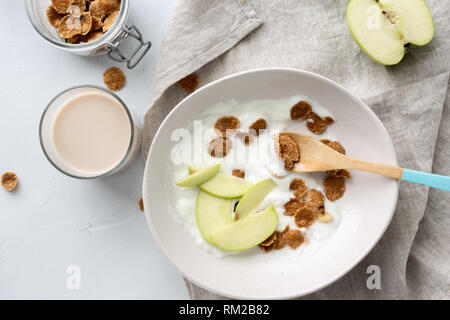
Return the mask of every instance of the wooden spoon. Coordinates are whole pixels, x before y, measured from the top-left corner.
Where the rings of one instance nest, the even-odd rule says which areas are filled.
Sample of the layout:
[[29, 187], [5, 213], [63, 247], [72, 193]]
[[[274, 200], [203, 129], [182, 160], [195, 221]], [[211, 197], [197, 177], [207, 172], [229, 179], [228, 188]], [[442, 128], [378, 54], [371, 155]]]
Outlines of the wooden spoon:
[[292, 132], [280, 132], [280, 136], [286, 135], [295, 140], [301, 152], [300, 161], [294, 164], [293, 172], [308, 172], [325, 171], [337, 169], [347, 169], [364, 171], [385, 176], [396, 179], [401, 179], [407, 181], [426, 185], [432, 187], [450, 191], [450, 177], [415, 171], [393, 166], [363, 161], [349, 157], [338, 152], [319, 141], [309, 136], [303, 134]]

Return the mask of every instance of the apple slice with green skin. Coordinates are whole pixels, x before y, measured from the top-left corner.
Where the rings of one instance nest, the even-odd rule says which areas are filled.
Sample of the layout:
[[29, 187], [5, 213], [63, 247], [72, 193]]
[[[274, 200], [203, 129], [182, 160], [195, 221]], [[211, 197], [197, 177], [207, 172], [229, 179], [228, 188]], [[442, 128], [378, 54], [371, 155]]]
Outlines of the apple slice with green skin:
[[232, 216], [233, 200], [220, 198], [211, 195], [200, 190], [197, 197], [196, 210], [196, 218], [198, 227], [203, 237], [208, 243], [213, 244], [211, 240], [211, 234], [232, 223]]
[[219, 164], [201, 170], [182, 179], [176, 182], [176, 185], [183, 187], [194, 187], [199, 185], [209, 180], [215, 176], [219, 170], [220, 168], [220, 164]]
[[[247, 180], [229, 175], [226, 175], [221, 173], [217, 173], [213, 178], [202, 184], [200, 184], [200, 189], [214, 196], [227, 199], [233, 199], [241, 197], [254, 184]], [[194, 175], [198, 173], [192, 174]]]
[[266, 179], [252, 186], [243, 196], [240, 200], [236, 208], [234, 219], [235, 221], [241, 219], [245, 217], [257, 207], [272, 190], [276, 188], [277, 184], [271, 179]]
[[405, 55], [405, 45], [409, 44], [417, 46], [421, 46], [425, 45], [431, 41], [434, 35], [434, 25], [430, 11], [424, 0], [351, 0], [347, 9], [347, 22], [351, 33], [353, 37], [362, 50], [370, 57], [377, 62], [386, 65], [393, 65], [399, 63]]
[[201, 169], [205, 169], [203, 168], [191, 166], [189, 166], [189, 174], [193, 174], [197, 172], [203, 170]]
[[211, 235], [211, 239], [216, 246], [227, 251], [242, 251], [256, 246], [271, 236], [276, 229], [278, 224], [278, 216], [274, 208], [272, 207], [248, 216], [221, 229]]

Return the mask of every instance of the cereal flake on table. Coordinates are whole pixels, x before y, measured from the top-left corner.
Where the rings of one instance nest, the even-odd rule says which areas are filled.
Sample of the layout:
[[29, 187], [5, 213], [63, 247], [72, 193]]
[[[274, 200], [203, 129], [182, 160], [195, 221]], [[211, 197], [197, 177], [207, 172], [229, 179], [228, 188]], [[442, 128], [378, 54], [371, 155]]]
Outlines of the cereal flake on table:
[[4, 188], [8, 191], [12, 191], [16, 188], [18, 183], [18, 179], [17, 175], [13, 172], [5, 172], [1, 177], [1, 183]]
[[124, 74], [123, 74], [122, 70], [116, 67], [113, 67], [108, 69], [104, 72], [103, 77], [104, 82], [108, 89], [115, 91], [119, 91], [125, 84], [126, 79]]
[[199, 82], [200, 81], [198, 76], [194, 73], [190, 74], [184, 78], [178, 81], [178, 86], [179, 84], [180, 88], [190, 93], [192, 93], [197, 89]]
[[139, 203], [139, 207], [140, 211], [144, 211], [144, 207], [143, 198], [140, 198]]

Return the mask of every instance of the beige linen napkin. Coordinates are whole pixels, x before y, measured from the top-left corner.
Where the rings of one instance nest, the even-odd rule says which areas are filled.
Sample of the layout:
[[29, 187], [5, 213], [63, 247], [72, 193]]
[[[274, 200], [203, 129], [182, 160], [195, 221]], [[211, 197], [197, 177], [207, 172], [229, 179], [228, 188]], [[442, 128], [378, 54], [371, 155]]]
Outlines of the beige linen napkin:
[[[373, 62], [361, 52], [351, 37], [346, 24], [347, 0], [179, 0], [164, 40], [154, 84], [151, 90], [150, 109], [146, 115], [143, 133], [143, 153], [146, 158], [153, 137], [161, 122], [174, 106], [187, 94], [174, 83], [194, 71], [200, 77], [200, 86], [232, 73], [262, 67], [292, 67], [320, 73], [341, 84], [366, 102], [378, 115], [388, 130], [395, 145], [400, 167], [449, 175], [450, 142], [450, 96], [449, 92], [450, 58], [449, 24], [450, 2], [435, 0], [427, 0], [435, 22], [435, 39], [428, 46], [414, 50], [397, 66], [385, 67]], [[392, 222], [382, 239], [366, 258], [348, 274], [330, 286], [306, 297], [324, 299], [390, 299], [421, 298], [450, 299], [450, 193], [402, 182], [400, 186], [399, 202]], [[381, 289], [367, 289], [367, 267], [371, 265], [378, 265], [381, 270]], [[223, 298], [186, 281], [192, 299]]]

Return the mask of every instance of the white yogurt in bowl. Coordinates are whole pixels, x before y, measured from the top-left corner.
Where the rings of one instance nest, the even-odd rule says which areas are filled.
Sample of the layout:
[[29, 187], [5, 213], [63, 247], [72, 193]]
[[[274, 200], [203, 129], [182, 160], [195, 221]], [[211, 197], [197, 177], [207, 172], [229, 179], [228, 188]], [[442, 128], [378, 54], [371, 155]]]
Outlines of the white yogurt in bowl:
[[[201, 235], [196, 222], [196, 203], [198, 188], [184, 188], [176, 186], [175, 182], [188, 175], [188, 166], [208, 166], [213, 164], [220, 163], [222, 173], [231, 174], [233, 169], [241, 169], [245, 171], [245, 179], [255, 183], [270, 178], [278, 185], [264, 200], [258, 207], [257, 210], [273, 206], [277, 212], [279, 219], [277, 230], [282, 231], [288, 225], [292, 228], [296, 228], [293, 217], [284, 215], [284, 204], [294, 197], [293, 192], [288, 188], [293, 178], [300, 177], [307, 183], [308, 189], [315, 189], [323, 192], [323, 185], [324, 173], [306, 173], [302, 174], [289, 172], [284, 169], [284, 162], [279, 159], [274, 150], [274, 145], [272, 135], [282, 131], [293, 131], [315, 136], [306, 127], [306, 121], [295, 121], [290, 119], [290, 110], [293, 105], [302, 100], [309, 102], [315, 113], [322, 117], [328, 116], [334, 118], [328, 110], [307, 96], [294, 96], [289, 98], [279, 99], [269, 99], [253, 100], [240, 103], [235, 100], [218, 103], [207, 108], [205, 112], [198, 118], [188, 123], [185, 128], [189, 133], [184, 132], [182, 141], [174, 146], [172, 150], [172, 159], [175, 163], [172, 180], [174, 200], [174, 210], [170, 210], [172, 217], [186, 228], [195, 243], [203, 249], [219, 257], [237, 253], [224, 251], [206, 242]], [[235, 135], [230, 137], [233, 146], [224, 158], [214, 158], [209, 155], [207, 145], [217, 134], [213, 128], [216, 120], [224, 116], [234, 116], [240, 120], [240, 128], [245, 129], [258, 119], [263, 118], [267, 123], [267, 134], [262, 134], [246, 147], [244, 140]], [[308, 257], [316, 251], [325, 243], [329, 241], [337, 229], [341, 219], [341, 213], [338, 205], [325, 199], [325, 207], [327, 212], [332, 215], [333, 219], [330, 223], [324, 223], [316, 222], [308, 228], [300, 228], [308, 240], [294, 251], [289, 248], [269, 253], [276, 255], [285, 250], [295, 258]], [[322, 139], [339, 140], [325, 132], [321, 135], [315, 137]], [[172, 138], [178, 140], [179, 135], [175, 133]], [[188, 148], [190, 152], [186, 159], [186, 152]], [[259, 250], [257, 247], [249, 250]]]

